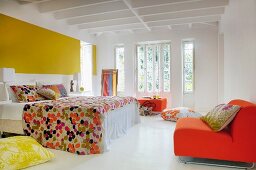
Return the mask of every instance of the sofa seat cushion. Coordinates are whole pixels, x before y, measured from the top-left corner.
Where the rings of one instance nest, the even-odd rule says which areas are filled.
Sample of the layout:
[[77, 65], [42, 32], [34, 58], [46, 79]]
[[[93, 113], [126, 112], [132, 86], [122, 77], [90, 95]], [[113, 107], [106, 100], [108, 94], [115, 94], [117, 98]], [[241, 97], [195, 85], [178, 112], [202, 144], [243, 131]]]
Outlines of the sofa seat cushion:
[[178, 120], [174, 134], [174, 149], [175, 155], [180, 156], [189, 156], [194, 157], [207, 158], [218, 159], [225, 158], [231, 154], [232, 142], [232, 138], [226, 129], [220, 132], [215, 132], [206, 124], [198, 118], [183, 118]]

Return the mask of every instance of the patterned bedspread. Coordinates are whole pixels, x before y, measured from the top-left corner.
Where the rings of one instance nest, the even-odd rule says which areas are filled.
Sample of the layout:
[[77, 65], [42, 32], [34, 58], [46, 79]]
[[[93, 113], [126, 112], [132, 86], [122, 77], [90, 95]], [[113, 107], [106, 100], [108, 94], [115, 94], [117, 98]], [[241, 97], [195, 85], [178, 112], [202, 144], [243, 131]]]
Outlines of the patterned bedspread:
[[102, 153], [104, 149], [103, 146], [103, 124], [104, 118], [109, 111], [122, 107], [133, 102], [137, 102], [136, 98], [128, 97], [118, 97], [77, 97], [60, 99], [55, 101], [50, 101], [38, 103], [25, 104], [23, 111], [23, 128], [26, 135], [34, 137], [36, 140], [44, 146], [49, 148], [61, 150], [79, 154], [79, 155], [94, 154]]

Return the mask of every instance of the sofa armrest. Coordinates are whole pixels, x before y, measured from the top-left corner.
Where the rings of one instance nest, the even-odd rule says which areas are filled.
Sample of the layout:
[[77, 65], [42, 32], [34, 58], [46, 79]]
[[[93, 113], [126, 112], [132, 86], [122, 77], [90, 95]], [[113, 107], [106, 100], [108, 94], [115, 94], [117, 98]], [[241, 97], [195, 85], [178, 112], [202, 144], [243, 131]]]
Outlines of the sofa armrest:
[[230, 131], [233, 141], [233, 142], [237, 143], [242, 144], [246, 147], [251, 147], [252, 145], [256, 148], [255, 142], [256, 140], [256, 106], [249, 106], [245, 107], [242, 107], [232, 122], [230, 126]]

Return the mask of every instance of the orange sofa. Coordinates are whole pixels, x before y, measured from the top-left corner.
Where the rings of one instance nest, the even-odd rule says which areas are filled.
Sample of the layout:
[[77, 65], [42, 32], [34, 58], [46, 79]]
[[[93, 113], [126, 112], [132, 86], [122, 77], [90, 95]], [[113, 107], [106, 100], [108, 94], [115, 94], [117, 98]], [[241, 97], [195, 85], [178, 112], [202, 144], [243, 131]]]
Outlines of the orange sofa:
[[228, 128], [219, 132], [215, 132], [208, 127], [203, 121], [197, 118], [183, 118], [178, 120], [174, 134], [174, 152], [176, 156], [186, 156], [198, 158], [203, 158], [243, 162], [247, 162], [249, 163], [256, 162], [256, 105], [252, 103], [242, 100], [233, 100], [228, 103], [234, 105], [239, 105], [242, 107], [234, 119], [230, 124]]

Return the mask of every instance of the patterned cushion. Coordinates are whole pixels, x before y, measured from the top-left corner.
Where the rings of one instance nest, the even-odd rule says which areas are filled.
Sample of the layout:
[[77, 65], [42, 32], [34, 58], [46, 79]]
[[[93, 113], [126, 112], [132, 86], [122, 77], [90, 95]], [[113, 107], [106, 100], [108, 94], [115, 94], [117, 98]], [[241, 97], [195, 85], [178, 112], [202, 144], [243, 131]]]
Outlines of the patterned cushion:
[[177, 121], [179, 118], [188, 117], [199, 117], [203, 116], [201, 114], [194, 111], [188, 108], [184, 107], [177, 107], [179, 108], [168, 109], [164, 110], [161, 114], [161, 117], [165, 120], [173, 121]]
[[36, 140], [31, 137], [23, 136], [14, 136], [16, 137], [12, 137], [0, 139], [0, 169], [21, 169], [39, 164], [46, 162], [54, 158], [55, 157], [53, 153], [42, 147]]
[[59, 94], [58, 96], [54, 91], [49, 88], [42, 88], [38, 90], [37, 89], [37, 93], [42, 96], [46, 98], [46, 99], [55, 100], [59, 98]]
[[23, 85], [19, 86], [10, 86], [13, 91], [15, 94], [19, 102], [32, 102], [37, 101], [44, 100], [46, 99], [41, 96], [40, 96], [36, 93], [37, 89], [35, 85]]
[[53, 90], [53, 92], [54, 90], [57, 95], [58, 93], [60, 97], [67, 97], [67, 92], [63, 84], [57, 84], [55, 85], [43, 85], [43, 88], [49, 88]]
[[222, 104], [218, 105], [204, 116], [200, 118], [208, 124], [210, 128], [217, 132], [217, 131], [221, 131], [223, 129], [232, 121], [236, 114], [240, 109], [240, 106], [237, 105]]

